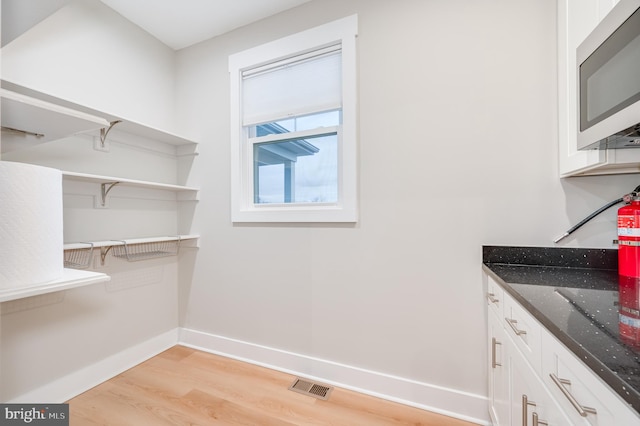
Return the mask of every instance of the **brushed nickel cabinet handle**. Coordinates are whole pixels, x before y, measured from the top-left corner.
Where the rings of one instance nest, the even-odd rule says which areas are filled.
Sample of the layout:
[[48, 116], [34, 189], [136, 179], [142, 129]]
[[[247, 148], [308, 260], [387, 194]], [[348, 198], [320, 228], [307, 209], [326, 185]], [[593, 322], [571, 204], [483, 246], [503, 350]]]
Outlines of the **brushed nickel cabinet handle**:
[[528, 424], [528, 406], [530, 405], [534, 407], [537, 406], [535, 402], [529, 400], [527, 395], [523, 393], [522, 398], [522, 424], [523, 426], [527, 426]]
[[505, 317], [505, 319], [512, 329], [517, 336], [523, 335], [527, 333], [525, 332], [527, 331], [518, 329], [516, 325], [517, 324], [517, 320], [511, 319]]
[[498, 366], [502, 366], [502, 364], [497, 362], [496, 359], [496, 346], [499, 345], [503, 345], [494, 337], [492, 337], [492, 368], [494, 368], [494, 369]]
[[548, 426], [548, 424], [546, 421], [540, 420], [538, 415], [535, 411], [532, 415], [533, 422], [533, 426], [537, 426], [542, 425]]
[[584, 406], [579, 403], [566, 387], [565, 385], [571, 385], [570, 380], [558, 378], [554, 373], [551, 373], [550, 376], [552, 380], [558, 387], [563, 394], [569, 401], [582, 417], [587, 417], [588, 413], [596, 415], [598, 411], [594, 408]]
[[493, 293], [487, 293], [487, 297], [490, 302], [496, 304], [499, 302], [499, 299], [495, 298], [495, 294]]

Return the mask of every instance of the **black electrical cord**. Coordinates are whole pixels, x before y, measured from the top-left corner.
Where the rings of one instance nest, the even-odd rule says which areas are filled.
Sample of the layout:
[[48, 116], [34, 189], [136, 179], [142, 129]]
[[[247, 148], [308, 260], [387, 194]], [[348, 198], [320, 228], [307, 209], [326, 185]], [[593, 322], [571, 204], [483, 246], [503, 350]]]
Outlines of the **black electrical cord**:
[[[577, 224], [568, 230], [562, 235], [554, 240], [554, 243], [557, 243], [578, 229], [592, 219], [604, 211], [617, 204], [625, 201], [626, 196], [610, 202], [595, 211], [589, 215]], [[640, 192], [640, 184], [633, 191], [630, 195], [634, 196]]]

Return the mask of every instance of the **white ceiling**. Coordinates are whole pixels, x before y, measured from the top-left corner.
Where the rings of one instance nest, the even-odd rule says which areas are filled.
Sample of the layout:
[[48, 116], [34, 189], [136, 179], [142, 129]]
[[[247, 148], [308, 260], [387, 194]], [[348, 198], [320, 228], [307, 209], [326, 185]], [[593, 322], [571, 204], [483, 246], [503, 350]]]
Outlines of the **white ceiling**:
[[305, 3], [311, 0], [155, 0], [151, 3], [147, 0], [100, 0], [105, 4], [139, 26], [170, 47], [177, 50], [232, 30]]

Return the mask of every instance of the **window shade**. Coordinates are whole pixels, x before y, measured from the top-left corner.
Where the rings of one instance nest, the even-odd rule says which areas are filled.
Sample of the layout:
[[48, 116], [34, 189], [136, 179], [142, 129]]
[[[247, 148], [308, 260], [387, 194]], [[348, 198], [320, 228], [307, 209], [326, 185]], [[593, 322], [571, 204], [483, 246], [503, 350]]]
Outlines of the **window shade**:
[[243, 126], [279, 120], [284, 118], [340, 108], [342, 92], [341, 77], [341, 50], [332, 49], [312, 52], [302, 56], [290, 58], [265, 66], [243, 71]]

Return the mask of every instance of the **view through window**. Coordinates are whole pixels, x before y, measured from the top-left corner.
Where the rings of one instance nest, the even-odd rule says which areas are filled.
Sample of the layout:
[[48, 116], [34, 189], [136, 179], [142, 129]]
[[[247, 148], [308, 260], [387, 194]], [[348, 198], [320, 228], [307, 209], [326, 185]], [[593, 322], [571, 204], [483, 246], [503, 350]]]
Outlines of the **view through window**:
[[327, 134], [315, 135], [304, 138], [291, 138], [291, 133], [319, 129], [331, 129], [340, 125], [340, 110], [330, 111], [253, 126], [249, 132], [257, 138], [275, 134], [287, 139], [253, 144], [254, 174], [254, 204], [270, 203], [334, 203], [338, 201], [338, 131], [331, 131]]

